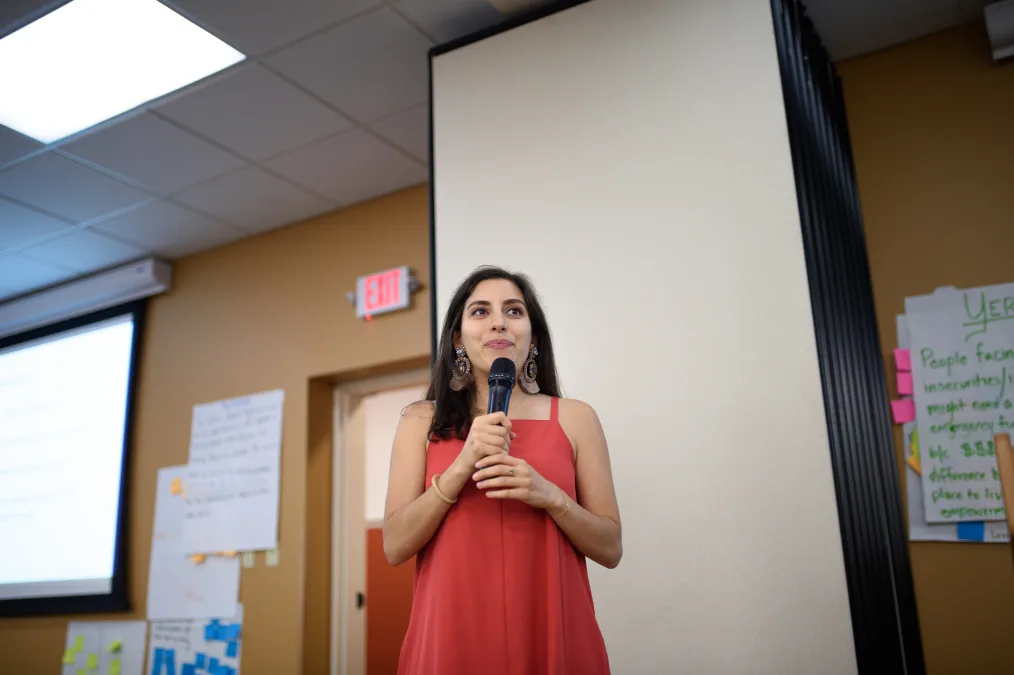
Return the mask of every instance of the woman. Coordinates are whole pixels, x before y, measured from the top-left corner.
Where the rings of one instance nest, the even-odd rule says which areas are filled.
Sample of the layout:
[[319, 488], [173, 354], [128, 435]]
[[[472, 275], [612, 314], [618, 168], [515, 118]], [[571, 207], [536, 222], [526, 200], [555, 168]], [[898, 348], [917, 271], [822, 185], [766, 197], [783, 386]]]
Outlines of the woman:
[[[427, 399], [406, 408], [400, 420], [393, 447], [384, 528], [386, 558], [395, 566], [417, 556], [412, 612], [400, 659], [399, 675], [604, 675], [609, 673], [608, 657], [595, 616], [585, 558], [614, 569], [622, 556], [620, 521], [605, 438], [595, 411], [583, 402], [560, 398], [550, 332], [534, 291], [526, 277], [486, 266], [471, 274], [454, 293], [444, 323]], [[507, 414], [486, 414], [489, 366], [499, 357], [512, 358], [519, 374]]]

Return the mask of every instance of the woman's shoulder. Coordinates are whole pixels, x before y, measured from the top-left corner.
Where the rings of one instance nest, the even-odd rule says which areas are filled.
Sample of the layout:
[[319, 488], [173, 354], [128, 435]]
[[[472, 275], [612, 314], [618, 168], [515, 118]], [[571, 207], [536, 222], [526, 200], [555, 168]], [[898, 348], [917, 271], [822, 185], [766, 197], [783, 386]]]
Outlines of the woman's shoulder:
[[423, 425], [428, 426], [432, 421], [435, 411], [435, 402], [430, 400], [419, 400], [406, 405], [401, 412], [399, 423], [410, 425]]
[[592, 419], [597, 419], [597, 414], [594, 408], [588, 403], [580, 399], [559, 397], [558, 410], [561, 421], [564, 417], [578, 421], [588, 421]]

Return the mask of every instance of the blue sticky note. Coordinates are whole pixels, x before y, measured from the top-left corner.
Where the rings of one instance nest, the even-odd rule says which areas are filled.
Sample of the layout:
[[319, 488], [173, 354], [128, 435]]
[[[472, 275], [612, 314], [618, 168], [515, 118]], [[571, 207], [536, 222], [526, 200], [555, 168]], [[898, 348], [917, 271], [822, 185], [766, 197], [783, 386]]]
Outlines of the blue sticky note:
[[217, 658], [210, 658], [206, 670], [212, 675], [217, 675], [219, 670], [219, 662]]
[[236, 658], [238, 651], [238, 642], [233, 640], [228, 643], [226, 649], [226, 656], [229, 658]]
[[240, 624], [234, 623], [224, 628], [224, 634], [223, 639], [228, 641], [229, 640], [235, 640], [239, 638], [240, 634]]
[[205, 641], [211, 642], [219, 639], [219, 631], [220, 629], [219, 622], [216, 618], [205, 626]]
[[204, 669], [207, 656], [203, 653], [196, 653], [195, 658], [195, 662], [194, 666], [198, 669]]
[[985, 539], [985, 523], [981, 521], [977, 522], [961, 522], [957, 524], [957, 538], [961, 541], [968, 541], [983, 542]]
[[182, 667], [182, 675], [197, 675], [197, 671], [194, 664], [184, 664]]

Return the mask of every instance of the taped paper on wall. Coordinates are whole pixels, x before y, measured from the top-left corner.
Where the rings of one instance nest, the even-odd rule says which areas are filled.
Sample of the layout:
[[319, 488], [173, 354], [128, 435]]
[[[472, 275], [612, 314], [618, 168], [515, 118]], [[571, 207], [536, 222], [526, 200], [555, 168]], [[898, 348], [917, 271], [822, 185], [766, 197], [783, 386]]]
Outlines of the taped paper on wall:
[[197, 621], [156, 621], [150, 623], [148, 659], [148, 675], [237, 675], [240, 671], [240, 660], [242, 637], [242, 605], [239, 604], [234, 617]]
[[145, 621], [111, 622], [71, 622], [68, 627], [62, 662], [62, 675], [76, 675], [82, 671], [92, 675], [143, 675], [146, 649], [146, 637], [147, 625]]
[[197, 405], [193, 411], [189, 461], [186, 479], [184, 542], [187, 552], [193, 554], [213, 554], [226, 550], [240, 551], [273, 549], [277, 547], [282, 418], [284, 393], [281, 389], [233, 399]]
[[[1009, 531], [1004, 522], [985, 522], [980, 539], [971, 539], [968, 529], [963, 531], [964, 539], [959, 538], [958, 523], [928, 523], [925, 516], [922, 481], [920, 468], [923, 449], [916, 423], [911, 421], [903, 426], [903, 434], [904, 452], [908, 466], [905, 472], [905, 492], [908, 517], [910, 541], [930, 541], [949, 542], [976, 541], [982, 543], [1006, 543], [1010, 541]], [[908, 333], [905, 316], [897, 316], [899, 343], [905, 346]]]
[[178, 483], [187, 470], [184, 465], [160, 468], [157, 479], [154, 522], [148, 578], [147, 615], [148, 620], [171, 619], [199, 619], [220, 616], [232, 616], [237, 610], [240, 570], [238, 558], [211, 556], [197, 563], [187, 554], [183, 541], [185, 506], [184, 500], [175, 494]]
[[916, 417], [922, 448], [921, 456], [924, 503], [928, 522], [1004, 521], [1005, 513], [993, 445], [995, 433], [1014, 431], [1014, 283], [1005, 285], [963, 290], [948, 289], [928, 297], [906, 299], [906, 320], [912, 363]]

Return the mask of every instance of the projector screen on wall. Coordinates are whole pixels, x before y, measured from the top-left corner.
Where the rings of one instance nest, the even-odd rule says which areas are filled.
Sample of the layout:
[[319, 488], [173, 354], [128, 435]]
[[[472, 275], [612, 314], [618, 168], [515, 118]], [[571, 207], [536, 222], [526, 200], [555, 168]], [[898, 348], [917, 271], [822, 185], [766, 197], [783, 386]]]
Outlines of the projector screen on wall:
[[126, 609], [124, 574], [124, 521], [125, 471], [130, 440], [131, 412], [139, 339], [144, 307], [143, 300], [0, 340], [0, 551], [0, 615], [105, 611]]

